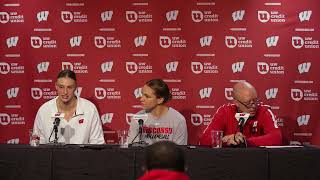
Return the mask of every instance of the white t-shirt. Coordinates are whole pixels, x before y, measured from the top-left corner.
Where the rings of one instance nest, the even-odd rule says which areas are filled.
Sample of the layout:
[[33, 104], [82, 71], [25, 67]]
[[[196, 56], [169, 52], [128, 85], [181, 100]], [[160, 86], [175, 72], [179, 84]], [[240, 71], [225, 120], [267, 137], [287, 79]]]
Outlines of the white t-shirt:
[[[159, 141], [164, 140], [168, 140], [174, 142], [179, 145], [187, 145], [187, 141], [188, 137], [185, 117], [173, 108], [169, 108], [168, 112], [158, 119], [154, 119], [150, 113], [147, 113], [147, 118], [144, 122], [143, 127], [142, 140], [149, 144]], [[139, 129], [139, 125], [137, 120], [131, 120], [130, 126], [129, 130], [128, 143], [137, 142], [139, 141], [139, 135], [137, 136]], [[144, 111], [137, 113], [138, 114], [146, 113]]]
[[[63, 117], [63, 114], [60, 118], [60, 123], [58, 127], [58, 143], [75, 144], [105, 144], [102, 126], [97, 109], [93, 103], [83, 98], [78, 97], [76, 111], [70, 120], [66, 121]], [[60, 113], [58, 111], [56, 101], [58, 97], [57, 97], [45, 103], [40, 107], [38, 111], [35, 119], [33, 131], [40, 136], [40, 144], [45, 144], [53, 141], [55, 137], [55, 133], [53, 132], [49, 141], [49, 138], [54, 126], [53, 124], [55, 120]]]

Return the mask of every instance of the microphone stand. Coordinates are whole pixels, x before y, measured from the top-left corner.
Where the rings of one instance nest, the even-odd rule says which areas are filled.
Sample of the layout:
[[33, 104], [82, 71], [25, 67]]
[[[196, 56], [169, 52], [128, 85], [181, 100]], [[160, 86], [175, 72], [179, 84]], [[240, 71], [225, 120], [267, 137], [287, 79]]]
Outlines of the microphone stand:
[[[142, 140], [143, 128], [143, 120], [141, 119], [138, 120], [139, 126], [139, 131], [137, 135], [136, 135], [132, 141], [128, 146], [129, 147], [144, 147], [148, 146], [148, 142], [147, 144], [146, 142]], [[138, 142], [134, 142], [134, 141], [139, 134], [139, 140]]]

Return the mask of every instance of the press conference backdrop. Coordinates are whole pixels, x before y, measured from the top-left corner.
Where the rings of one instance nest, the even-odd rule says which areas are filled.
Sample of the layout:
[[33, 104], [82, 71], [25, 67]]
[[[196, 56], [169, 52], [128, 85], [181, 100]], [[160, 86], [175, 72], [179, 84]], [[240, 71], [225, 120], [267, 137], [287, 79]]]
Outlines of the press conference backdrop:
[[108, 143], [114, 142], [113, 135], [114, 130], [128, 129], [131, 114], [140, 110], [141, 88], [146, 81], [152, 78], [162, 78], [167, 82], [174, 98], [169, 105], [180, 111], [186, 118], [189, 134], [189, 144], [196, 144], [202, 131], [211, 121], [215, 112], [219, 106], [232, 100], [231, 93], [235, 82], [246, 80], [252, 83], [257, 89], [260, 98], [265, 104], [269, 104], [277, 117], [277, 122], [283, 132], [285, 143], [298, 144], [320, 144], [319, 79], [320, 60], [319, 42], [320, 2], [316, 0], [301, 1], [297, 0], [286, 0], [266, 1], [244, 0], [235, 1], [231, 0], [201, 1], [191, 0], [133, 1], [127, 0], [97, 1], [59, 1], [39, 0], [21, 1], [17, 0], [9, 1], [2, 0], [0, 4], [0, 77], [1, 81], [0, 96], [0, 143], [28, 143], [28, 129], [32, 128], [35, 116], [40, 105], [56, 96], [55, 83], [57, 73], [63, 69], [71, 69], [77, 73], [79, 86], [75, 95], [89, 99], [98, 107]]

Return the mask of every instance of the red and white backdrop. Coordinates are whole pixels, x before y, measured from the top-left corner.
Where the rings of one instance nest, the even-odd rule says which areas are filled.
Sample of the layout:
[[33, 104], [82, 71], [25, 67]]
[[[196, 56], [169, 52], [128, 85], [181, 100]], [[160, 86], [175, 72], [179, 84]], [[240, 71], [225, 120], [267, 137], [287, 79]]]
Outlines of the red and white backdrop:
[[196, 144], [202, 131], [211, 121], [216, 110], [219, 106], [232, 100], [230, 96], [234, 82], [246, 80], [252, 83], [257, 89], [260, 99], [266, 104], [270, 104], [284, 133], [284, 142], [288, 144], [320, 144], [319, 80], [320, 58], [319, 44], [320, 36], [320, 2], [316, 0], [301, 1], [297, 0], [260, 1], [246, 0], [186, 1], [182, 0], [142, 1], [62, 1], [38, 0], [22, 1], [14, 0], [8, 1], [2, 0], [0, 4], [0, 98], [0, 143], [28, 143], [28, 129], [32, 128], [35, 115], [40, 105], [57, 95], [53, 84], [60, 69], [71, 69], [77, 73], [79, 86], [76, 94], [92, 101], [98, 108], [102, 120], [108, 143], [113, 143], [114, 130], [128, 129], [131, 114], [140, 110], [139, 99], [144, 82], [152, 78], [162, 78], [168, 83], [173, 95], [173, 100], [168, 104], [183, 113], [187, 121], [190, 144]]

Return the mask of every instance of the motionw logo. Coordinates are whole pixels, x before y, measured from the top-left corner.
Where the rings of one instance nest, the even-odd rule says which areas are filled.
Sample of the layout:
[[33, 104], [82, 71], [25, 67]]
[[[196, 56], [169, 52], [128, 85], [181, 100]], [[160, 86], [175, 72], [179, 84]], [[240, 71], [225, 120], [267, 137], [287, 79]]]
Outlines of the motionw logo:
[[110, 123], [111, 123], [114, 115], [114, 113], [106, 113], [101, 116], [101, 120], [103, 124]]
[[244, 62], [237, 62], [232, 64], [232, 69], [233, 73], [242, 72], [244, 67]]
[[291, 89], [291, 98], [295, 101], [300, 101], [303, 97], [303, 92], [299, 89]]
[[39, 37], [35, 36], [31, 36], [31, 46], [34, 48], [40, 48], [42, 45], [42, 39]]
[[298, 70], [300, 74], [309, 72], [309, 70], [311, 66], [311, 62], [305, 62], [298, 65]]
[[19, 38], [20, 37], [17, 36], [13, 37], [7, 38], [6, 43], [7, 43], [7, 47], [9, 48], [17, 46], [17, 45]]
[[167, 36], [160, 36], [159, 41], [160, 45], [162, 48], [166, 48], [170, 47], [171, 43], [171, 39]]
[[278, 88], [270, 88], [272, 89], [267, 89], [265, 92], [266, 98], [269, 99], [275, 99], [276, 97], [278, 92]]
[[95, 89], [95, 97], [100, 100], [104, 99], [106, 96], [106, 90], [104, 88], [98, 87], [96, 88]]
[[200, 11], [192, 11], [191, 16], [192, 16], [192, 20], [195, 22], [201, 22], [203, 19], [203, 13]]
[[258, 20], [263, 23], [265, 23], [269, 21], [270, 20], [270, 16], [269, 12], [265, 11], [258, 11]]
[[40, 62], [37, 66], [38, 73], [47, 72], [50, 64], [50, 62]]
[[205, 36], [200, 38], [200, 43], [201, 47], [208, 46], [212, 45], [211, 44], [212, 38], [212, 36]]
[[113, 65], [113, 61], [108, 61], [110, 62], [105, 62], [101, 64], [101, 69], [102, 73], [111, 72], [112, 70]]
[[137, 88], [134, 90], [134, 94], [135, 98], [141, 98], [143, 94], [142, 93], [142, 88]]
[[73, 14], [71, 12], [67, 11], [61, 11], [61, 18], [64, 23], [68, 23], [72, 22], [73, 18]]
[[177, 20], [177, 18], [179, 11], [178, 10], [174, 10], [172, 11], [168, 11], [166, 14], [166, 18], [168, 22]]
[[3, 125], [8, 125], [9, 124], [11, 120], [10, 121], [10, 116], [8, 114], [4, 113], [0, 113], [0, 124]]
[[228, 48], [233, 48], [237, 46], [237, 39], [235, 37], [231, 36], [225, 36], [225, 43]]
[[111, 21], [113, 15], [113, 11], [111, 9], [110, 11], [106, 11], [101, 13], [101, 18], [102, 22], [109, 21]]
[[239, 21], [243, 20], [244, 14], [245, 16], [245, 10], [237, 10], [239, 11], [234, 11], [232, 14], [233, 21], [236, 22], [234, 21]]
[[171, 72], [176, 72], [179, 62], [177, 61], [172, 61], [174, 62], [170, 62], [166, 64], [166, 69], [168, 73]]
[[75, 36], [71, 38], [70, 37], [69, 43], [70, 41], [70, 45], [71, 47], [80, 46], [82, 40], [82, 36]]
[[202, 63], [198, 62], [191, 62], [191, 69], [194, 74], [198, 74], [202, 73], [203, 69], [203, 67]]
[[267, 47], [276, 46], [277, 46], [278, 40], [279, 40], [279, 36], [270, 36], [272, 37], [268, 37], [266, 40], [266, 43]]
[[136, 63], [134, 62], [126, 62], [126, 71], [131, 74], [133, 74], [137, 72], [138, 71], [138, 67]]
[[300, 12], [299, 15], [300, 22], [307, 21], [309, 21], [311, 17], [312, 13], [312, 11], [311, 10], [307, 10], [307, 11]]
[[135, 38], [134, 41], [136, 47], [143, 46], [144, 46], [147, 39], [147, 36], [139, 36]]
[[200, 98], [202, 99], [206, 98], [210, 98], [212, 90], [212, 87], [207, 87], [209, 88], [204, 88], [199, 91]]
[[37, 15], [38, 22], [45, 21], [47, 21], [49, 13], [49, 11], [40, 11], [42, 12], [38, 12]]
[[225, 96], [227, 100], [233, 100], [232, 93], [233, 92], [233, 88], [225, 88]]
[[292, 39], [292, 46], [297, 49], [299, 49], [303, 47], [304, 46], [304, 42], [303, 38], [297, 36], [293, 36]]
[[9, 22], [9, 14], [6, 12], [0, 12], [0, 21], [3, 25], [4, 24]]
[[191, 122], [194, 126], [198, 126], [202, 124], [203, 122], [203, 117], [199, 114], [191, 114]]
[[308, 125], [308, 123], [310, 119], [310, 115], [302, 115], [298, 117], [297, 116], [297, 120], [298, 126], [307, 125]]
[[8, 99], [15, 98], [18, 96], [19, 88], [20, 87], [14, 87], [16, 88], [11, 88], [7, 90], [7, 95]]
[[260, 74], [267, 74], [269, 71], [269, 65], [267, 63], [263, 62], [257, 62], [257, 69]]
[[104, 37], [100, 36], [95, 36], [94, 38], [95, 46], [98, 48], [104, 48], [106, 45], [106, 39]]
[[137, 21], [138, 17], [138, 14], [134, 11], [126, 11], [126, 18], [129, 23], [133, 23]]
[[7, 141], [7, 144], [19, 144], [19, 138], [13, 138], [15, 139], [11, 139]]
[[38, 100], [42, 98], [43, 93], [41, 89], [39, 88], [31, 88], [31, 95], [33, 99]]
[[4, 62], [0, 62], [0, 74], [8, 74], [10, 71], [10, 65], [8, 63]]

